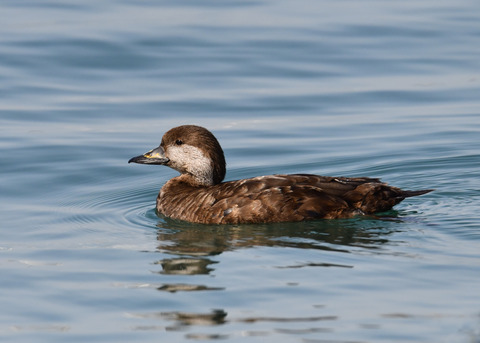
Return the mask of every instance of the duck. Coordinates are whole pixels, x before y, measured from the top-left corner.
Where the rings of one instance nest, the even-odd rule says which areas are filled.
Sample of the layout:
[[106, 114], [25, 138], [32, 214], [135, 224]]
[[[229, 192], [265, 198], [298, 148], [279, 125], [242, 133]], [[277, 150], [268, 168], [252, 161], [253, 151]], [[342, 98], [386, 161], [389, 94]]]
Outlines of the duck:
[[226, 166], [224, 153], [216, 137], [206, 128], [195, 125], [182, 125], [171, 129], [164, 134], [159, 146], [141, 155], [131, 158], [128, 163], [155, 165], [163, 165], [178, 171], [179, 175], [167, 181], [160, 190], [156, 200], [156, 213], [172, 219], [201, 224], [247, 224], [308, 221], [313, 220], [351, 218], [357, 216], [372, 215], [389, 210], [406, 198], [422, 195], [430, 192], [434, 189], [414, 190], [404, 190], [391, 186], [377, 178], [361, 177], [345, 177], [323, 176], [311, 174], [275, 174], [225, 182]]

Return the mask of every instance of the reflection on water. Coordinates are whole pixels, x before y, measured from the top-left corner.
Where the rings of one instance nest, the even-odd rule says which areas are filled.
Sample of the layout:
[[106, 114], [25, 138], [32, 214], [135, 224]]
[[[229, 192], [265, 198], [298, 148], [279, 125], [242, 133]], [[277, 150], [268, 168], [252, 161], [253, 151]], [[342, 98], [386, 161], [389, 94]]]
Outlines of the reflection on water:
[[349, 268], [353, 268], [353, 266], [347, 265], [336, 264], [328, 263], [303, 263], [305, 264], [301, 264], [286, 266], [277, 267], [277, 268], [286, 269], [309, 267], [336, 267]]
[[[156, 319], [175, 322], [172, 326], [168, 326], [166, 330], [180, 330], [185, 327], [197, 325], [200, 326], [209, 326], [222, 325], [230, 321], [252, 324], [261, 322], [282, 323], [309, 323], [316, 322], [333, 321], [338, 319], [338, 317], [333, 315], [327, 316], [301, 317], [250, 317], [246, 317], [227, 319], [228, 313], [221, 309], [215, 309], [206, 313], [196, 313], [172, 311], [173, 312], [162, 312], [143, 314], [129, 314], [129, 315], [137, 318], [150, 319]], [[298, 333], [326, 331], [330, 331], [325, 328], [308, 328], [310, 329], [296, 330], [289, 330]], [[288, 330], [285, 328], [277, 330]]]
[[[158, 225], [157, 239], [159, 243], [157, 249], [169, 256], [153, 263], [161, 266], [162, 270], [156, 273], [164, 275], [181, 276], [209, 275], [215, 270], [214, 265], [220, 263], [210, 258], [228, 251], [256, 247], [283, 247], [301, 249], [309, 249], [345, 253], [350, 253], [351, 248], [365, 247], [376, 251], [389, 242], [388, 236], [396, 232], [395, 225], [401, 219], [392, 217], [393, 211], [385, 221], [378, 218], [362, 218], [332, 221], [328, 220], [312, 222], [244, 225], [238, 226], [232, 225], [212, 226], [191, 224], [162, 217]], [[157, 290], [173, 293], [180, 292], [219, 291], [225, 291], [226, 287], [211, 287], [197, 281], [190, 283], [181, 282], [163, 283]], [[318, 261], [296, 262], [292, 260], [291, 264], [275, 266], [279, 269], [295, 269], [312, 267], [335, 268], [354, 268], [351, 265]], [[252, 322], [268, 320], [264, 318], [249, 318], [242, 321]], [[276, 321], [292, 320], [287, 318], [280, 318]], [[200, 318], [204, 319], [206, 315], [201, 314]], [[297, 285], [296, 281], [288, 284]]]
[[227, 313], [222, 310], [214, 310], [210, 313], [200, 314], [196, 313], [174, 312], [159, 313], [158, 316], [163, 319], [168, 320], [175, 321], [177, 325], [183, 326], [198, 325], [217, 325], [224, 324], [226, 321]]
[[[398, 250], [393, 248], [404, 242], [398, 237], [408, 233], [409, 225], [422, 219], [411, 212], [407, 214], [392, 211], [380, 217], [364, 217], [342, 220], [330, 220], [310, 222], [248, 225], [237, 226], [233, 225], [213, 226], [192, 224], [161, 217], [157, 224], [157, 251], [165, 257], [153, 263], [162, 269], [153, 273], [164, 277], [162, 283], [154, 288], [164, 294], [179, 297], [186, 303], [199, 295], [206, 298], [210, 308], [198, 308], [194, 311], [180, 310], [176, 307], [160, 307], [154, 310], [130, 315], [154, 324], [136, 326], [134, 330], [156, 330], [166, 332], [181, 332], [184, 339], [201, 340], [223, 340], [241, 337], [254, 337], [275, 339], [276, 335], [301, 337], [303, 342], [350, 342], [350, 340], [331, 340], [349, 319], [345, 314], [340, 315], [337, 309], [329, 305], [328, 297], [332, 295], [339, 297], [347, 296], [353, 302], [358, 301], [357, 285], [353, 284], [339, 289], [337, 295], [329, 286], [323, 295], [310, 298], [309, 305], [296, 312], [287, 307], [280, 307], [274, 312], [261, 310], [262, 297], [274, 297], [281, 303], [293, 292], [310, 292], [307, 278], [295, 279], [296, 272], [302, 269], [317, 268], [313, 272], [314, 287], [324, 287], [326, 278], [331, 276], [345, 278], [364, 274], [368, 268], [361, 268], [354, 262], [358, 255], [369, 251], [374, 255], [390, 254], [400, 256]], [[237, 277], [238, 266], [228, 276], [224, 276], [229, 260], [222, 256], [254, 248], [254, 255], [261, 249], [281, 248], [279, 253], [296, 250], [295, 256], [301, 256], [300, 251], [315, 252], [314, 259], [276, 259], [277, 255], [272, 254], [272, 260], [257, 268], [262, 273], [268, 274], [272, 270], [282, 270], [283, 285], [268, 284], [270, 279], [239, 279], [247, 282], [240, 289], [227, 281], [228, 277]], [[380, 312], [375, 316], [360, 320], [357, 329], [367, 334], [385, 331], [392, 320], [402, 323], [419, 317], [423, 322], [453, 315], [434, 312], [422, 315], [408, 312]], [[339, 255], [353, 257], [352, 264], [316, 260], [335, 254], [337, 262]], [[243, 301], [257, 304], [254, 311], [247, 306], [238, 307], [229, 302], [245, 296], [249, 298]], [[374, 285], [381, 297], [389, 296], [390, 291]], [[255, 293], [259, 288], [264, 290], [257, 299]], [[226, 304], [217, 299], [228, 298]], [[257, 272], [251, 272], [252, 277], [258, 276]], [[245, 254], [235, 254], [234, 259]], [[463, 317], [451, 317], [460, 321]], [[235, 330], [241, 326], [241, 333]]]
[[285, 317], [249, 317], [241, 319], [239, 321], [251, 323], [258, 322], [312, 322], [330, 320], [335, 320], [338, 318], [335, 316], [319, 316], [315, 317], [289, 317], [291, 318]]
[[[186, 327], [194, 325], [206, 326], [219, 325], [224, 324], [226, 321], [227, 314], [224, 310], [215, 309], [208, 313], [194, 313], [171, 311], [173, 312], [163, 312], [140, 314], [128, 314], [129, 316], [142, 319], [156, 319], [174, 322], [174, 324], [165, 327], [155, 326], [153, 328], [164, 329], [168, 331], [179, 331]], [[145, 330], [145, 327], [141, 326], [135, 328], [138, 330]], [[152, 327], [147, 328], [152, 329]]]
[[388, 236], [400, 229], [394, 227], [396, 222], [403, 222], [398, 218], [393, 218], [391, 216], [384, 219], [370, 217], [342, 220], [329, 220], [310, 222], [265, 224], [244, 225], [240, 226], [232, 225], [200, 225], [187, 223], [165, 218], [157, 225], [158, 229], [157, 238], [159, 242], [158, 250], [182, 256], [178, 258], [167, 259], [157, 262], [163, 266], [163, 274], [208, 274], [212, 269], [207, 266], [216, 263], [205, 258], [218, 255], [225, 251], [261, 246], [270, 247], [286, 247], [304, 249], [314, 249], [350, 253], [349, 247], [360, 247], [370, 249], [378, 249], [389, 242]]
[[[227, 318], [228, 313], [221, 309], [214, 309], [209, 312], [203, 313], [180, 312], [176, 311], [168, 312], [162, 312], [143, 314], [129, 314], [129, 316], [142, 319], [151, 319], [169, 322], [173, 322], [172, 325], [161, 326], [157, 325], [149, 326], [137, 326], [134, 330], [150, 330], [183, 331], [192, 326], [220, 326], [229, 323], [241, 323], [249, 325], [254, 325], [258, 323], [270, 323], [274, 325], [285, 324], [303, 324], [308, 327], [298, 328], [276, 327], [272, 332], [266, 331], [262, 331], [246, 330], [242, 332], [242, 336], [267, 336], [276, 333], [300, 335], [314, 333], [326, 333], [335, 331], [331, 328], [322, 326], [317, 326], [321, 323], [335, 321], [339, 319], [337, 316], [332, 315], [328, 316], [296, 317], [281, 316], [273, 317], [251, 317]], [[210, 339], [227, 338], [232, 335], [218, 333], [189, 333], [184, 336], [191, 339]]]
[[160, 272], [161, 274], [180, 275], [190, 275], [209, 274], [213, 269], [207, 266], [218, 262], [203, 258], [186, 258], [180, 257], [178, 258], [170, 258], [164, 259], [160, 261], [155, 262], [155, 264], [160, 264], [163, 270]]
[[165, 284], [157, 288], [157, 290], [162, 291], [172, 292], [173, 293], [179, 291], [205, 291], [209, 290], [214, 291], [219, 290], [223, 290], [226, 288], [222, 287], [210, 287], [203, 285], [199, 285], [179, 284]]
[[[184, 301], [199, 292], [211, 299], [212, 308], [196, 312], [180, 311], [174, 308], [170, 312], [163, 307], [157, 311], [135, 314], [134, 316], [154, 323], [149, 326], [137, 326], [134, 330], [160, 330], [169, 332], [187, 331], [183, 337], [187, 339], [204, 340], [229, 339], [237, 335], [231, 328], [221, 329], [226, 323], [228, 327], [243, 324], [242, 336], [253, 337], [264, 337], [278, 334], [287, 335], [304, 335], [333, 333], [339, 318], [335, 313], [321, 305], [322, 299], [313, 299], [309, 311], [292, 313], [286, 309], [273, 315], [267, 313], [262, 315], [262, 311], [246, 312], [235, 310], [231, 314], [228, 306], [217, 300], [227, 296], [235, 300], [235, 286], [223, 280], [219, 282], [216, 278], [224, 273], [216, 270], [222, 264], [229, 265], [219, 256], [225, 253], [254, 248], [284, 248], [321, 252], [320, 256], [330, 253], [351, 254], [355, 251], [366, 249], [375, 253], [389, 249], [384, 247], [392, 244], [391, 235], [402, 230], [403, 219], [395, 212], [390, 212], [386, 218], [365, 217], [345, 220], [247, 225], [238, 226], [232, 225], [213, 226], [192, 224], [161, 217], [157, 224], [157, 250], [164, 258], [156, 260], [153, 264], [162, 268], [152, 273], [163, 276], [161, 284], [154, 287], [157, 291], [174, 294], [180, 297], [187, 297]], [[271, 270], [284, 270], [283, 276], [305, 268], [319, 268], [345, 270], [354, 269], [353, 265], [313, 260], [287, 260], [270, 263]], [[302, 285], [302, 281], [292, 278], [282, 286], [288, 288], [283, 291], [287, 296], [289, 287], [294, 290]], [[257, 280], [244, 280], [252, 283], [252, 292], [267, 285], [255, 285]], [[212, 332], [202, 332], [200, 326], [213, 326]], [[270, 297], [264, 291], [262, 297]], [[248, 292], [249, 302], [252, 294]], [[237, 277], [234, 272], [231, 277]]]

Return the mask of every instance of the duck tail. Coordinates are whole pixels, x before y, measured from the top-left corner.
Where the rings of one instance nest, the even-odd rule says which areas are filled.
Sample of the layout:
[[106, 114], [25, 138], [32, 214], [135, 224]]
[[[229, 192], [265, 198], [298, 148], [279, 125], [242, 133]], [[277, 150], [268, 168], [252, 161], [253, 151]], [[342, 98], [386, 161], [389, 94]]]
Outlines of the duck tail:
[[426, 190], [403, 190], [401, 196], [405, 198], [410, 197], [422, 195], [431, 192], [435, 190], [433, 189], [428, 189]]

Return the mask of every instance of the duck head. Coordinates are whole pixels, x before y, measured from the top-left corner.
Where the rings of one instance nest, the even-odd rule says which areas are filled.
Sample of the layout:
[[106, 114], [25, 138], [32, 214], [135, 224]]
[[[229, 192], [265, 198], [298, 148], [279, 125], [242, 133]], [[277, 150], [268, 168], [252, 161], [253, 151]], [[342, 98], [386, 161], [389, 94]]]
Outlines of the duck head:
[[220, 183], [224, 179], [226, 171], [226, 165], [223, 151], [217, 140], [212, 133], [203, 127], [192, 125], [182, 125], [174, 128], [166, 132], [163, 137], [160, 146], [142, 155], [131, 158], [128, 163], [150, 164], [159, 165], [165, 165], [180, 172], [183, 180], [194, 185], [203, 186], [210, 186]]

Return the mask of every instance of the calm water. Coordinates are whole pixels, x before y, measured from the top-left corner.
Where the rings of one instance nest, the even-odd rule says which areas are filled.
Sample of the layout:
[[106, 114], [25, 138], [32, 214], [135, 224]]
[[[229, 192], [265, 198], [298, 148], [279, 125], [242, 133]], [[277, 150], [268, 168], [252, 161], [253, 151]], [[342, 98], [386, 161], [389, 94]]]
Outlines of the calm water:
[[[163, 342], [208, 341], [243, 342], [480, 342], [480, 3], [474, 0], [416, 1], [202, 1], [49, 1], [7, 0], [0, 3], [0, 195], [0, 341], [5, 342]], [[200, 226], [160, 219], [154, 212], [155, 197], [162, 184], [177, 173], [164, 167], [127, 165], [128, 159], [158, 145], [165, 130], [186, 123], [206, 126], [216, 134], [225, 149], [229, 169], [227, 180], [266, 174], [303, 172], [330, 175], [382, 177], [387, 182], [407, 189], [436, 188], [436, 192], [406, 201], [384, 217], [253, 226]]]

